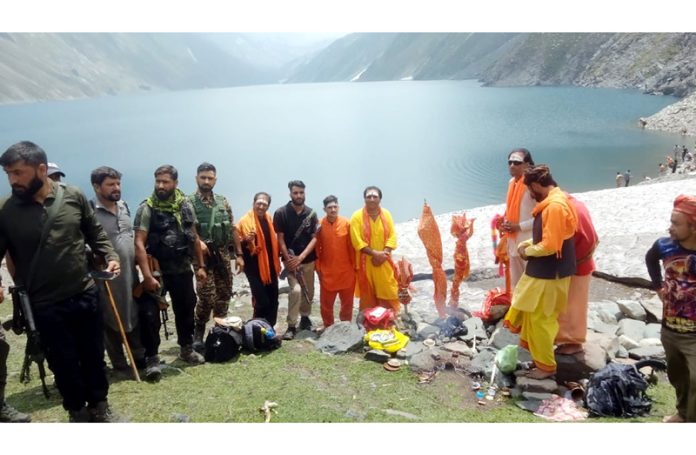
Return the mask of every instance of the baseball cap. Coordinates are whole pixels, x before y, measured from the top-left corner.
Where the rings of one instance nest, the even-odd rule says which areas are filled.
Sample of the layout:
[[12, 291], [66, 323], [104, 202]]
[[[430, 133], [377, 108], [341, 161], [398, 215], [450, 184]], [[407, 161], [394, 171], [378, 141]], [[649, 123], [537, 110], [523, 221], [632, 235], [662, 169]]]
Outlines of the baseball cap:
[[64, 174], [56, 163], [48, 162], [47, 165], [48, 169], [47, 174], [49, 176], [57, 173], [63, 177], [67, 176]]

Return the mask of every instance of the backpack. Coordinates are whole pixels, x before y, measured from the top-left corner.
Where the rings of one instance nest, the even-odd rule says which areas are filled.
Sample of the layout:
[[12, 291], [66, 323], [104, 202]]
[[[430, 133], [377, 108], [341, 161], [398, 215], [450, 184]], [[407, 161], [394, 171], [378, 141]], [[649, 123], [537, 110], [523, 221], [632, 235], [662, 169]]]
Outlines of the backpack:
[[642, 374], [638, 372], [636, 366], [614, 363], [609, 363], [593, 375], [588, 384], [586, 398], [586, 406], [592, 416], [634, 417], [649, 414], [651, 407], [651, 402], [645, 393], [648, 383]]
[[280, 347], [282, 343], [280, 339], [275, 332], [272, 326], [263, 318], [250, 319], [245, 323], [242, 329], [243, 337], [243, 347], [253, 352], [262, 351], [268, 351], [276, 349]]
[[242, 335], [230, 327], [226, 327], [215, 325], [210, 331], [205, 341], [205, 358], [206, 362], [224, 362], [233, 359], [239, 352], [243, 343]]

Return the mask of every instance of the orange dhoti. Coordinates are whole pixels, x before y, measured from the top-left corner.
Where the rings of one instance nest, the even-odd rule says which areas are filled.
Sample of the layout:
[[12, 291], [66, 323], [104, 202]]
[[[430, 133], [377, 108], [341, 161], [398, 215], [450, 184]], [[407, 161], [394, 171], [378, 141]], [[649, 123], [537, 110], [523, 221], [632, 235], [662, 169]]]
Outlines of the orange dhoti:
[[592, 275], [573, 275], [571, 279], [569, 290], [567, 305], [565, 311], [560, 314], [558, 319], [559, 325], [559, 331], [555, 341], [557, 345], [570, 344], [583, 344], [586, 340], [588, 303], [589, 289]]

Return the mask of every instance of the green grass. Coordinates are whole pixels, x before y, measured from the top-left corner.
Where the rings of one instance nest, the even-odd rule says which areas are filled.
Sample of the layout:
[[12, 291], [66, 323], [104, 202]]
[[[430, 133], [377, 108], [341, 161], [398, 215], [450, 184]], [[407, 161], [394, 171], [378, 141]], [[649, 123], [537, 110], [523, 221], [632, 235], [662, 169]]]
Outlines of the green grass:
[[[167, 364], [161, 382], [153, 384], [111, 377], [109, 400], [113, 409], [133, 422], [170, 422], [180, 420], [195, 422], [264, 422], [264, 416], [259, 410], [266, 400], [278, 403], [271, 422], [546, 422], [532, 414], [518, 408], [513, 401], [504, 399], [481, 406], [477, 404], [469, 378], [453, 371], [439, 372], [430, 384], [418, 384], [418, 378], [405, 367], [396, 372], [387, 372], [380, 364], [363, 360], [360, 354], [329, 356], [316, 351], [309, 341], [286, 342], [278, 351], [260, 355], [242, 355], [233, 362], [191, 367], [176, 359], [178, 349], [172, 341], [163, 341], [161, 353]], [[19, 383], [19, 372], [23, 358], [24, 337], [8, 333], [7, 337], [11, 345], [7, 397], [9, 402], [20, 410], [31, 413], [34, 422], [67, 422], [67, 414], [62, 408], [58, 390], [51, 386], [51, 400], [43, 398], [36, 366], [32, 367], [32, 381], [26, 385]], [[674, 392], [665, 378], [661, 376], [659, 386], [649, 389], [654, 401], [651, 416], [629, 420], [641, 422], [658, 422], [663, 414], [672, 414], [674, 407]], [[589, 422], [627, 422], [627, 419], [590, 419]], [[8, 317], [10, 305], [1, 305], [0, 313], [3, 320]]]

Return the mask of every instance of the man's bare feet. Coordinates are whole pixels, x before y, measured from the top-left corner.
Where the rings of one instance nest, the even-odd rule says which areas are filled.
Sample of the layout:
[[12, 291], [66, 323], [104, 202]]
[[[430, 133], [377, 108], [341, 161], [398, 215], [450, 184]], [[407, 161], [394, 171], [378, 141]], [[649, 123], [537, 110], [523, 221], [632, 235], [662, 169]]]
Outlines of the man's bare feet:
[[678, 413], [674, 413], [676, 414], [669, 416], [665, 416], [662, 420], [663, 423], [685, 423], [685, 419]]
[[548, 372], [541, 370], [537, 368], [533, 368], [527, 372], [525, 376], [531, 379], [538, 379], [536, 380], [546, 379], [551, 377], [555, 375], [555, 372]]
[[557, 354], [564, 355], [573, 355], [579, 353], [583, 351], [583, 346], [580, 344], [565, 344], [558, 347], [555, 351]]

